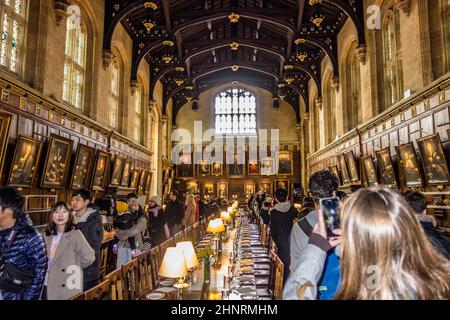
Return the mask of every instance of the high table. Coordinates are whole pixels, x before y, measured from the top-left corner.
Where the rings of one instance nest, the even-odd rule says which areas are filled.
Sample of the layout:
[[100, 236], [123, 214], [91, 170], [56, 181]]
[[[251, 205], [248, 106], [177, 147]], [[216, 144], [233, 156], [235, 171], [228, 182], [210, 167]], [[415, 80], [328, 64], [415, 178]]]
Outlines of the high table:
[[[258, 225], [249, 224], [247, 217], [243, 214], [240, 219], [238, 228], [231, 230], [228, 235], [228, 239], [222, 243], [222, 252], [218, 259], [220, 259], [220, 267], [215, 268], [211, 262], [210, 280], [209, 284], [204, 282], [204, 263], [200, 262], [199, 266], [191, 273], [187, 282], [189, 286], [183, 290], [179, 298], [183, 300], [216, 300], [227, 299], [231, 300], [254, 299], [272, 299], [271, 295], [268, 290], [270, 267], [270, 261], [268, 257], [267, 250], [263, 248], [260, 241]], [[164, 300], [174, 300], [177, 298], [176, 289], [172, 287], [170, 281], [160, 281], [170, 286], [160, 286], [151, 293], [159, 292], [164, 293]], [[224, 290], [224, 277], [228, 275], [228, 267], [230, 264], [230, 253], [235, 252], [234, 275], [230, 281], [230, 290]]]

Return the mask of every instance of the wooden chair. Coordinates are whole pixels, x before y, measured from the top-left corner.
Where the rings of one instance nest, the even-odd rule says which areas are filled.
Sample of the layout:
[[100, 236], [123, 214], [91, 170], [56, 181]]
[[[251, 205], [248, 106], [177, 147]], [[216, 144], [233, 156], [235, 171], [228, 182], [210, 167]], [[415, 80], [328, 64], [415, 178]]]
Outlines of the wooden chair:
[[109, 280], [110, 282], [111, 300], [124, 300], [124, 283], [123, 278], [122, 267], [118, 268], [112, 272], [105, 276], [105, 280]]
[[84, 293], [84, 299], [87, 300], [109, 300], [110, 298], [110, 280], [106, 280], [94, 287]]
[[139, 285], [138, 264], [138, 259], [133, 259], [127, 263], [122, 266], [122, 274], [124, 286], [124, 300], [135, 300], [139, 298], [141, 293]]
[[278, 253], [278, 249], [276, 244], [270, 236], [270, 244], [269, 249], [270, 251], [274, 251], [275, 255], [276, 254]]
[[150, 261], [148, 252], [143, 252], [136, 257], [136, 259], [138, 263], [138, 272], [139, 288], [140, 294], [141, 296], [154, 288], [153, 284], [154, 282], [152, 278], [152, 274]]
[[174, 240], [175, 244], [179, 242], [184, 241], [184, 231], [179, 231], [181, 232], [176, 233], [173, 238], [174, 238]]
[[269, 254], [271, 262], [271, 267], [269, 283], [269, 289], [272, 293], [275, 300], [281, 300], [282, 298], [284, 282], [284, 264], [275, 252], [272, 249]]
[[162, 260], [160, 247], [158, 246], [159, 247], [155, 247], [150, 250], [150, 260], [149, 262], [151, 266], [151, 270], [152, 278], [153, 282], [152, 283], [153, 287], [155, 287], [157, 283], [158, 277], [158, 273], [161, 260], [161, 258]]
[[108, 256], [109, 242], [102, 244], [100, 251], [100, 274], [102, 278], [106, 275], [107, 269]]

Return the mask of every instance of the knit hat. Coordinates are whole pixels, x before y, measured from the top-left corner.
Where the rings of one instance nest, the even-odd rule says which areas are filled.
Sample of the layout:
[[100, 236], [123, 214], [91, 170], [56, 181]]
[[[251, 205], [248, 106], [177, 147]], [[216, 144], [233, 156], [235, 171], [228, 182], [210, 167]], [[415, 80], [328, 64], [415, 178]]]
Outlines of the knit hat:
[[116, 209], [118, 213], [124, 213], [128, 211], [128, 204], [126, 202], [122, 201], [117, 201], [116, 204]]
[[142, 207], [140, 208], [144, 208], [145, 204], [146, 197], [144, 196], [140, 196], [142, 197], [140, 197], [135, 201]]
[[155, 202], [158, 206], [161, 206], [161, 197], [157, 195], [153, 196], [150, 198], [150, 202], [151, 201]]

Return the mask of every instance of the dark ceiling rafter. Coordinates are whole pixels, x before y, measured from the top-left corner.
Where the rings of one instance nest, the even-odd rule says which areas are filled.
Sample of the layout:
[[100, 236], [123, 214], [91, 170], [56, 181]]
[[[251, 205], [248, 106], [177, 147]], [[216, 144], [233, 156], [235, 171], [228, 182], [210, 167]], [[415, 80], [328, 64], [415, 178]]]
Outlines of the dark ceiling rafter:
[[[353, 23], [357, 31], [361, 54], [365, 54], [364, 9], [361, 0], [319, 0], [326, 16], [326, 23], [317, 29], [310, 22], [312, 11], [307, 0], [268, 1], [220, 0], [154, 0], [158, 7], [155, 13], [157, 24], [151, 33], [146, 34], [142, 21], [146, 9], [144, 0], [106, 0], [105, 12], [103, 49], [104, 67], [108, 64], [111, 54], [111, 40], [116, 27], [120, 22], [133, 39], [133, 50], [131, 72], [131, 86], [135, 84], [140, 63], [145, 57], [150, 65], [150, 98], [157, 82], [161, 81], [163, 85], [163, 99], [179, 95], [183, 90], [178, 88], [173, 80], [177, 67], [183, 67], [184, 81], [193, 84], [194, 99], [198, 95], [198, 91], [210, 88], [214, 77], [207, 77], [237, 64], [241, 69], [236, 74], [245, 75], [254, 71], [256, 81], [267, 81], [267, 77], [274, 80], [273, 93], [277, 92], [276, 84], [285, 81], [286, 75], [294, 76], [294, 82], [287, 87], [305, 100], [308, 110], [308, 102], [305, 94], [308, 90], [308, 81], [312, 80], [317, 88], [318, 96], [322, 95], [321, 80], [321, 61], [325, 55], [329, 57], [332, 66], [334, 80], [339, 82], [337, 35], [346, 17]], [[173, 60], [168, 64], [160, 63], [164, 40], [171, 40], [176, 44], [172, 50]], [[295, 51], [298, 38], [306, 39], [299, 44], [305, 44], [304, 48], [297, 47], [308, 55], [306, 60], [297, 60]], [[227, 51], [225, 47], [234, 41], [243, 49]], [[231, 12], [239, 14], [238, 23], [233, 23], [228, 19]], [[294, 65], [294, 69], [283, 68], [288, 64]], [[165, 109], [169, 98], [163, 102]]]

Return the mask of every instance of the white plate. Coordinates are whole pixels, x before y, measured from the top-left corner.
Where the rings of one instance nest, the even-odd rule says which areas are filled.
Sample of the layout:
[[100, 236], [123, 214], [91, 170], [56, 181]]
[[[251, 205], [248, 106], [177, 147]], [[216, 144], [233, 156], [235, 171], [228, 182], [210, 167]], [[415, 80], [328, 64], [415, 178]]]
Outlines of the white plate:
[[164, 298], [165, 297], [164, 293], [156, 292], [152, 293], [150, 293], [146, 295], [146, 298], [150, 300], [159, 300]]
[[174, 282], [173, 280], [164, 280], [159, 283], [160, 285], [165, 287], [169, 287], [173, 286]]
[[174, 287], [163, 287], [155, 289], [155, 291], [167, 294], [172, 292], [176, 290], [175, 289]]

